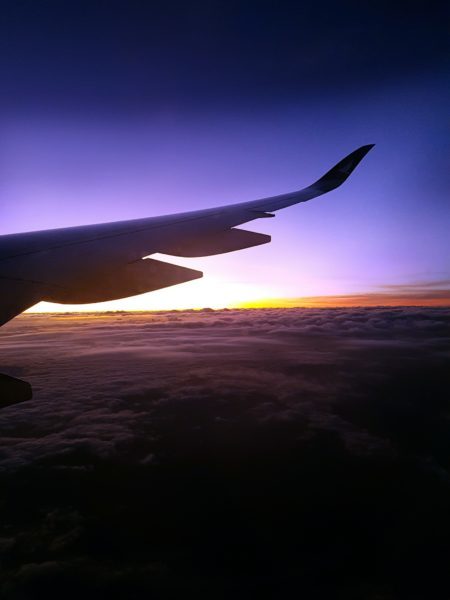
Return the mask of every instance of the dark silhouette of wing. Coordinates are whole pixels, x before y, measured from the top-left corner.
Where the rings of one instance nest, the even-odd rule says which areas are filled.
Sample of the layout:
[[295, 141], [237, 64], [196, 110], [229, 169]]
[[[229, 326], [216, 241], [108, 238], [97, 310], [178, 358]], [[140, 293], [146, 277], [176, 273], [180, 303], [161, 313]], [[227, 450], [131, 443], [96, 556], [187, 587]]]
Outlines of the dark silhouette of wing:
[[157, 253], [187, 257], [213, 255], [242, 249], [270, 242], [270, 236], [235, 228], [241, 224], [260, 218], [273, 216], [273, 212], [327, 193], [342, 184], [374, 145], [366, 145], [352, 152], [313, 184], [301, 190], [273, 197], [209, 209], [172, 215], [117, 222], [0, 236], [0, 325], [41, 300], [65, 303], [90, 303], [131, 296], [188, 281], [202, 276], [202, 272], [144, 257]]

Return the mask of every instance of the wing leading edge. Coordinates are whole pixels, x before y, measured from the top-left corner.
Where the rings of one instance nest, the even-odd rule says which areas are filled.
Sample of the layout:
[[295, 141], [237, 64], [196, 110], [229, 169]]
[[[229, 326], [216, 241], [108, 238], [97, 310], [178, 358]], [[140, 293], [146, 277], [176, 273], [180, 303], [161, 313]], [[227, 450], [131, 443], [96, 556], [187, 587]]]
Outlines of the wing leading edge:
[[87, 303], [122, 298], [185, 282], [202, 276], [202, 272], [150, 259], [141, 260], [155, 253], [186, 257], [214, 255], [250, 247], [270, 242], [270, 236], [235, 228], [240, 225], [259, 218], [273, 216], [273, 212], [306, 201], [335, 189], [343, 183], [374, 145], [365, 145], [348, 155], [312, 185], [292, 193], [215, 208], [173, 215], [85, 226], [0, 236], [0, 325], [41, 300], [46, 300], [64, 303]]

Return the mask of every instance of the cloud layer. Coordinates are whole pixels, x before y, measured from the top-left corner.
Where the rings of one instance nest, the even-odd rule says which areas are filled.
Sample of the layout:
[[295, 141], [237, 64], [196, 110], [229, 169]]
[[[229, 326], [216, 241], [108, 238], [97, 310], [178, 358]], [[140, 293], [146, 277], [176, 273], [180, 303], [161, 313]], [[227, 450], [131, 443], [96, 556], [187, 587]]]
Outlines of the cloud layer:
[[264, 589], [287, 591], [298, 585], [307, 594], [329, 593], [333, 596], [403, 598], [430, 585], [450, 590], [439, 566], [444, 557], [436, 539], [450, 539], [450, 521], [445, 507], [450, 499], [448, 395], [450, 380], [450, 310], [436, 308], [284, 309], [81, 315], [25, 315], [4, 327], [1, 336], [2, 370], [32, 382], [34, 400], [0, 411], [0, 463], [5, 523], [0, 545], [6, 567], [2, 581], [4, 597], [33, 597], [31, 590], [51, 595], [91, 593], [94, 588], [110, 595], [152, 593], [163, 597], [185, 590], [216, 597], [257, 593]]

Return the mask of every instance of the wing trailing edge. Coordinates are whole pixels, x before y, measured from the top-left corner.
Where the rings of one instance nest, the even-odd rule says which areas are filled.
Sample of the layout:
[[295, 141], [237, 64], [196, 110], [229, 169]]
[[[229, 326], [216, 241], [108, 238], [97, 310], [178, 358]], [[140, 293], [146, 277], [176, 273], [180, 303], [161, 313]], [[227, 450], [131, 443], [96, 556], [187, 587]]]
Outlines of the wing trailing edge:
[[47, 290], [41, 298], [46, 301], [67, 304], [83, 304], [110, 301], [141, 294], [183, 283], [203, 277], [203, 272], [153, 259], [147, 258], [116, 268], [110, 267], [98, 270], [91, 270], [87, 276], [75, 278], [64, 286], [56, 286]]

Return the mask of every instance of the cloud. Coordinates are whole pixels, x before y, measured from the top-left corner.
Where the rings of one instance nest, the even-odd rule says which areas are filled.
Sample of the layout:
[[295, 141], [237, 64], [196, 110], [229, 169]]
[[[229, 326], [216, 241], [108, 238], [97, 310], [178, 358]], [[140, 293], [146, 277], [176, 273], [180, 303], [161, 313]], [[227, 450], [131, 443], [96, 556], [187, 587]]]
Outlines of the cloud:
[[386, 284], [379, 287], [382, 289], [394, 291], [417, 291], [423, 292], [429, 290], [450, 291], [450, 279], [444, 278], [445, 279], [434, 280], [416, 281], [404, 284]]
[[[354, 308], [350, 309], [288, 309], [166, 312], [123, 315], [109, 314], [65, 316], [26, 315], [7, 326], [2, 342], [3, 364], [20, 366], [20, 375], [30, 380], [36, 393], [32, 402], [0, 411], [2, 432], [0, 468], [8, 469], [74, 453], [85, 456], [85, 460], [132, 456], [139, 461], [154, 450], [150, 441], [168, 421], [171, 427], [206, 429], [219, 423], [256, 427], [270, 419], [307, 421], [310, 427], [329, 427], [338, 431], [347, 442], [368, 433], [355, 432], [351, 419], [346, 420], [333, 408], [345, 390], [376, 379], [392, 369], [392, 364], [433, 364], [443, 358], [450, 333], [450, 310], [435, 308]], [[386, 440], [380, 438], [370, 444], [384, 447]], [[142, 444], [142, 456], [137, 456], [134, 447]]]
[[448, 462], [450, 431], [448, 415], [450, 312], [448, 308], [386, 308], [237, 310], [55, 316], [25, 315], [5, 326], [1, 340], [3, 364], [20, 368], [20, 375], [32, 382], [35, 392], [33, 401], [0, 411], [0, 482], [3, 493], [3, 531], [0, 536], [4, 568], [0, 588], [4, 598], [39, 594], [51, 597], [98, 593], [110, 595], [177, 594], [191, 588], [214, 598], [237, 589], [237, 596], [273, 587], [286, 593], [299, 586], [306, 595], [325, 593], [324, 583], [338, 596], [390, 594], [390, 573], [398, 573], [397, 587], [407, 593], [410, 585], [422, 594], [431, 585], [448, 591], [437, 540], [450, 535]]

